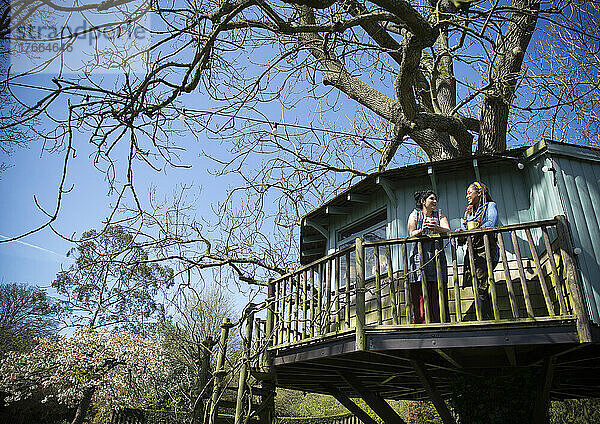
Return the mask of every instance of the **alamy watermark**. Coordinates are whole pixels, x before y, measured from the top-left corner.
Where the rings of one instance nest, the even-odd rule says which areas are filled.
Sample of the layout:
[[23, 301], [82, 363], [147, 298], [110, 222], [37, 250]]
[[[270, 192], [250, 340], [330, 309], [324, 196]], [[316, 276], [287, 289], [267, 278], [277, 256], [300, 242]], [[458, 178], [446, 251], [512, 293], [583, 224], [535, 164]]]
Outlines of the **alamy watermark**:
[[[58, 10], [48, 6], [37, 9], [34, 13], [20, 12], [24, 17], [11, 15], [10, 46], [10, 59], [11, 73], [106, 73], [145, 72], [146, 66], [145, 50], [151, 43], [151, 34], [149, 29], [150, 15], [146, 13], [142, 2], [128, 2], [125, 7], [105, 11], [65, 8]], [[11, 12], [15, 13], [16, 8], [12, 8]]]

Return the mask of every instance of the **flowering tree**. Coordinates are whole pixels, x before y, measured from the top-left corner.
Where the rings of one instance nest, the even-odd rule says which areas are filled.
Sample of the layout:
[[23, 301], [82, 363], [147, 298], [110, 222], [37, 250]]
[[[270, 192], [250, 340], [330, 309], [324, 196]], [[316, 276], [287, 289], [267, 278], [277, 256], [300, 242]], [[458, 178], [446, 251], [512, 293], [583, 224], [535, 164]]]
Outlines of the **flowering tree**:
[[[150, 340], [137, 335], [125, 332], [100, 332], [80, 331], [72, 337], [42, 338], [37, 346], [29, 352], [9, 352], [0, 364], [0, 390], [11, 394], [5, 401], [12, 402], [29, 398], [35, 393], [43, 392], [46, 396], [43, 402], [53, 398], [61, 403], [78, 407], [73, 424], [82, 423], [93, 396], [97, 403], [109, 407], [123, 406], [140, 408], [148, 407], [159, 391], [160, 384], [164, 381], [164, 357], [162, 353], [160, 340]], [[80, 407], [85, 403], [85, 408]]]

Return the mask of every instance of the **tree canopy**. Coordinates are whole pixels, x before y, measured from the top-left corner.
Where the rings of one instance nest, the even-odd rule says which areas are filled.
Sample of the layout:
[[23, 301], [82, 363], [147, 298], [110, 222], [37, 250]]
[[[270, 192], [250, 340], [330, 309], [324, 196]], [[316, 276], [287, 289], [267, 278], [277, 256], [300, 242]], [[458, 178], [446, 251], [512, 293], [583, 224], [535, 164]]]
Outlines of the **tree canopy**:
[[[65, 184], [70, 162], [86, 140], [93, 149], [91, 164], [105, 173], [116, 201], [107, 225], [117, 221], [132, 228], [154, 226], [149, 242], [168, 257], [182, 260], [182, 270], [229, 267], [241, 281], [255, 282], [257, 269], [283, 274], [296, 257], [293, 229], [305, 213], [356, 178], [408, 160], [443, 159], [478, 153], [499, 153], [508, 146], [542, 138], [598, 140], [598, 54], [600, 40], [595, 30], [599, 23], [598, 0], [507, 0], [502, 2], [483, 0], [375, 0], [370, 2], [319, 0], [154, 1], [132, 0], [65, 5], [43, 0], [16, 0], [1, 18], [0, 37], [10, 43], [11, 67], [5, 74], [0, 131], [6, 150], [34, 135], [43, 139], [47, 150], [61, 152], [65, 159], [54, 210], [43, 210], [48, 219], [20, 236], [47, 228], [56, 220], [68, 188]], [[228, 177], [224, 199], [213, 207], [216, 218], [214, 233], [186, 216], [182, 195], [170, 206], [138, 194], [140, 163], [153, 171], [190, 166], [183, 135], [201, 140], [200, 155], [213, 161], [216, 177]], [[85, 61], [73, 64], [67, 55], [86, 46]], [[55, 42], [57, 51], [48, 52], [39, 40]], [[30, 66], [19, 66], [20, 57], [28, 58]], [[27, 50], [17, 57], [14, 48]]]
[[9, 351], [17, 351], [26, 350], [36, 344], [38, 338], [53, 335], [57, 330], [58, 324], [57, 305], [50, 299], [43, 290], [37, 287], [19, 283], [0, 283], [0, 356]]
[[117, 329], [121, 328], [141, 332], [146, 331], [146, 327], [164, 318], [164, 307], [160, 302], [161, 290], [173, 286], [173, 270], [153, 262], [144, 248], [134, 241], [134, 236], [121, 226], [110, 226], [100, 232], [93, 230], [83, 233], [82, 238], [68, 254], [75, 255], [75, 263], [66, 270], [59, 272], [52, 285], [58, 294], [62, 309], [68, 313], [65, 317], [68, 326], [92, 330], [100, 328]]

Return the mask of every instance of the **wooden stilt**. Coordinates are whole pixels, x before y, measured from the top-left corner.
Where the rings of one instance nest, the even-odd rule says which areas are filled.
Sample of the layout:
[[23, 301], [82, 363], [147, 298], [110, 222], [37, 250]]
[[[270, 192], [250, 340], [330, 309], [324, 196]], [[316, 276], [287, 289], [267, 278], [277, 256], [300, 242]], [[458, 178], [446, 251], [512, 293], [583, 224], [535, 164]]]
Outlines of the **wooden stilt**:
[[539, 388], [536, 398], [533, 410], [533, 416], [531, 422], [533, 424], [548, 424], [548, 414], [550, 398], [550, 390], [552, 383], [555, 360], [555, 356], [550, 357], [545, 359], [543, 369], [542, 383]]
[[357, 380], [353, 374], [349, 372], [338, 373], [361, 397], [378, 416], [386, 423], [391, 423], [406, 424], [404, 420], [399, 416], [379, 394], [366, 389], [363, 383]]
[[367, 424], [377, 424], [377, 422], [372, 418], [361, 408], [348, 397], [336, 388], [333, 386], [324, 387], [329, 393], [332, 396], [357, 417], [362, 423]]
[[243, 346], [243, 354], [242, 363], [239, 374], [235, 417], [234, 424], [241, 424], [244, 416], [244, 396], [246, 391], [246, 387], [249, 367], [249, 362], [251, 357], [252, 335], [252, 330], [253, 326], [255, 305], [250, 302], [247, 306], [246, 326], [244, 335]]
[[226, 374], [224, 367], [229, 329], [233, 326], [230, 319], [226, 318], [221, 325], [221, 332], [219, 344], [219, 352], [217, 360], [216, 369], [214, 375], [214, 382], [209, 420], [209, 424], [216, 424], [218, 412], [218, 403], [221, 395], [223, 379]]
[[415, 359], [411, 359], [411, 362], [420, 380], [434, 405], [444, 424], [455, 424], [455, 421], [451, 413], [443, 399], [435, 387], [434, 383], [426, 373], [422, 361]]

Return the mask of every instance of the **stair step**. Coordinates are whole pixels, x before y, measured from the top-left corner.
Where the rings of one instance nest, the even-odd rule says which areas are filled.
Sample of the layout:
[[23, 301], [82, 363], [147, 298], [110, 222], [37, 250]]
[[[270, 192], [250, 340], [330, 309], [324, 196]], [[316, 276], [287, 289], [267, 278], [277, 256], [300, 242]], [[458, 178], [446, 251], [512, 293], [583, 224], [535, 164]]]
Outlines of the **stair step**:
[[[216, 417], [215, 424], [233, 424], [235, 419], [235, 415], [220, 414]], [[251, 423], [256, 424], [260, 423], [258, 417], [251, 417], [248, 422]]]
[[[224, 408], [236, 408], [237, 404], [237, 400], [221, 400], [218, 402], [218, 406]], [[252, 404], [252, 409], [254, 410], [258, 409], [259, 405], [257, 404]]]
[[250, 372], [251, 376], [257, 379], [258, 380], [262, 380], [269, 381], [273, 380], [273, 375], [270, 373], [257, 370], [251, 368]]
[[[270, 394], [271, 392], [270, 390], [264, 389], [260, 387], [254, 386], [252, 386], [252, 390], [251, 390], [253, 395], [261, 396], [265, 396]], [[228, 386], [224, 389], [237, 392], [238, 388], [237, 386]]]

